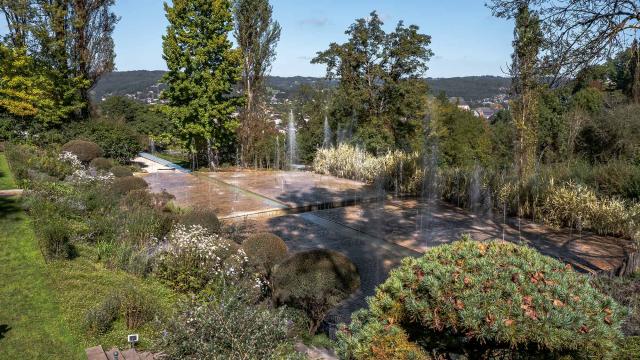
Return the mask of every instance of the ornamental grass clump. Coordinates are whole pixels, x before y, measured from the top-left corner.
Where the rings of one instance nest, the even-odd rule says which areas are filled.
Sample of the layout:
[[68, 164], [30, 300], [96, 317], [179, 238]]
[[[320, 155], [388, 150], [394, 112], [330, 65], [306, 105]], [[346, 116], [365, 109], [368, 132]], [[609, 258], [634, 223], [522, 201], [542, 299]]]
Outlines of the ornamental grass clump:
[[400, 267], [392, 271], [388, 279], [377, 288], [375, 296], [368, 299], [369, 308], [358, 313], [350, 326], [342, 326], [338, 334], [342, 358], [374, 358], [379, 346], [374, 346], [381, 336], [380, 325], [388, 333], [392, 331], [404, 332], [410, 341], [420, 345], [427, 351], [442, 354], [462, 354], [470, 358], [490, 358], [500, 355], [506, 358], [548, 356], [555, 358], [566, 355], [575, 357], [592, 356], [599, 358], [612, 354], [621, 335], [620, 329], [623, 312], [613, 299], [600, 293], [590, 285], [588, 277], [574, 272], [571, 267], [527, 247], [496, 241], [481, 243], [467, 239], [433, 248], [420, 258], [405, 258]]
[[273, 289], [272, 298], [277, 305], [288, 305], [305, 311], [311, 320], [309, 331], [310, 336], [314, 334], [330, 309], [337, 305], [360, 287], [360, 278], [357, 268], [346, 256], [334, 251], [323, 249], [318, 249], [295, 254], [274, 267], [272, 275]]
[[405, 192], [415, 192], [421, 188], [422, 171], [419, 153], [407, 153], [400, 151], [389, 152], [381, 156], [374, 156], [362, 149], [341, 143], [337, 148], [323, 149], [318, 150], [314, 159], [312, 167], [315, 172], [325, 175], [329, 175], [371, 183], [377, 182], [381, 184], [387, 189]]

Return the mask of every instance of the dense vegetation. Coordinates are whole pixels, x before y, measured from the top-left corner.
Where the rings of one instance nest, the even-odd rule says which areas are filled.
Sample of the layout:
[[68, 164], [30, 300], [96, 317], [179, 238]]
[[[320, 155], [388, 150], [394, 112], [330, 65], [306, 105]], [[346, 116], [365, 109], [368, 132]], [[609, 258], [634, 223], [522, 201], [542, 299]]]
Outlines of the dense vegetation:
[[541, 356], [581, 358], [591, 356], [612, 358], [621, 335], [619, 328], [623, 312], [612, 299], [601, 294], [590, 285], [587, 277], [576, 273], [558, 261], [541, 255], [533, 249], [502, 242], [480, 243], [464, 239], [451, 245], [439, 246], [418, 259], [406, 258], [400, 267], [392, 271], [387, 281], [378, 287], [375, 296], [369, 299], [369, 308], [354, 315], [352, 324], [339, 332], [341, 354], [344, 358], [363, 359], [386, 358], [393, 354], [399, 358], [428, 358], [426, 354], [458, 354], [473, 358], [505, 357], [510, 358], [536, 358]]
[[[328, 312], [360, 287], [360, 272], [346, 256], [324, 248], [291, 254], [283, 240], [272, 234], [247, 235], [219, 220], [212, 210], [177, 208], [167, 193], [151, 193], [130, 162], [141, 150], [178, 150], [166, 156], [214, 169], [225, 164], [285, 169], [295, 161], [312, 164], [313, 171], [368, 182], [394, 193], [449, 201], [479, 214], [500, 211], [557, 227], [567, 227], [634, 240], [635, 247], [617, 273], [628, 276], [640, 267], [640, 51], [636, 33], [629, 47], [627, 31], [637, 29], [638, 11], [633, 2], [570, 1], [564, 9], [549, 1], [494, 0], [489, 5], [496, 16], [515, 20], [511, 77], [430, 82], [426, 80], [432, 37], [401, 21], [388, 31], [376, 11], [348, 26], [344, 43], [331, 43], [311, 61], [326, 66], [327, 79], [296, 78], [292, 82], [267, 76], [281, 31], [268, 0], [176, 0], [164, 6], [169, 25], [163, 40], [163, 56], [170, 71], [128, 74], [147, 88], [162, 80], [162, 105], [146, 105], [122, 96], [112, 96], [96, 106], [88, 96], [131, 91], [132, 84], [112, 85], [117, 77], [104, 79], [107, 90], [93, 87], [114, 65], [113, 31], [118, 19], [111, 11], [115, 0], [0, 1], [9, 32], [0, 42], [0, 141], [4, 141], [9, 170], [0, 156], [0, 187], [23, 187], [23, 199], [0, 202], [10, 221], [1, 216], [3, 272], [1, 315], [18, 326], [17, 335], [30, 335], [36, 357], [50, 352], [48, 341], [74, 355], [81, 346], [120, 344], [132, 330], [144, 336], [140, 347], [165, 351], [174, 358], [296, 358], [293, 343], [315, 336]], [[593, 281], [528, 248], [496, 242], [478, 243], [465, 240], [431, 250], [420, 259], [406, 259], [338, 336], [341, 355], [346, 358], [423, 358], [447, 356], [527, 358], [540, 356], [611, 357], [637, 353], [638, 316], [637, 277]], [[487, 121], [447, 100], [446, 92], [473, 100], [503, 91], [509, 85], [510, 105]], [[299, 143], [289, 144], [271, 117], [275, 111], [285, 120], [290, 112]], [[289, 101], [272, 109], [267, 100], [281, 87]], [[31, 323], [7, 315], [12, 311], [45, 319]], [[8, 355], [13, 356], [21, 345], [11, 333]], [[285, 149], [298, 146], [298, 159]], [[17, 294], [24, 302], [4, 302]], [[617, 302], [630, 309], [626, 315]]]

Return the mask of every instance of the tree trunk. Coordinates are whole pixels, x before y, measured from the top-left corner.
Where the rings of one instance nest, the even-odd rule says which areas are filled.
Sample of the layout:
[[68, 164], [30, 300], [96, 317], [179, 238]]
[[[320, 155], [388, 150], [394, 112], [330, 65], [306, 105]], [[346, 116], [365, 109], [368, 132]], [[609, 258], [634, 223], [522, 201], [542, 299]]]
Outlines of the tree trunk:
[[217, 166], [217, 150], [215, 154], [211, 144], [211, 139], [207, 139], [207, 154], [208, 166], [210, 170], [211, 171], [215, 171], [215, 170]]

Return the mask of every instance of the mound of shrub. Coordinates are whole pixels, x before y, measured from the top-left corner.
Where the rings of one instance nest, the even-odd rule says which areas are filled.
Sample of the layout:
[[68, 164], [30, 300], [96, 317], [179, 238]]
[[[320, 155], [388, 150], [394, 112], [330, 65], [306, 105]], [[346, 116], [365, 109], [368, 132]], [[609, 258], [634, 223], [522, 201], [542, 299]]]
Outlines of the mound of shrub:
[[99, 157], [94, 159], [90, 161], [90, 166], [97, 170], [107, 171], [111, 169], [113, 166], [113, 161], [109, 159], [101, 157]]
[[521, 356], [537, 357], [586, 356], [603, 357], [614, 352], [620, 336], [621, 310], [611, 297], [603, 295], [590, 285], [588, 277], [577, 273], [557, 260], [542, 255], [530, 248], [497, 241], [482, 243], [471, 241], [467, 238], [452, 244], [433, 248], [420, 258], [405, 258], [400, 267], [392, 271], [388, 279], [377, 288], [375, 296], [368, 299], [369, 308], [358, 313], [350, 326], [343, 326], [338, 334], [342, 358], [374, 358], [380, 346], [381, 337], [394, 331], [427, 350], [441, 354], [462, 354], [470, 358], [493, 358], [500, 355], [509, 358]]
[[61, 149], [61, 153], [67, 152], [76, 155], [78, 159], [82, 162], [87, 163], [103, 155], [103, 151], [101, 147], [97, 144], [93, 142], [81, 140], [71, 140], [63, 145]]
[[309, 334], [314, 334], [329, 310], [334, 307], [358, 289], [360, 285], [360, 278], [357, 268], [346, 256], [334, 251], [323, 249], [318, 249], [295, 254], [274, 267], [272, 275], [273, 289], [272, 298], [278, 306], [284, 304], [304, 310], [312, 321], [309, 330]]
[[148, 187], [148, 184], [141, 178], [133, 176], [128, 176], [126, 177], [116, 178], [111, 185], [111, 188], [113, 192], [120, 195], [124, 195], [134, 190], [144, 189]]
[[221, 223], [216, 215], [214, 210], [205, 208], [200, 209], [192, 209], [183, 214], [179, 219], [179, 223], [187, 227], [196, 225], [201, 226], [213, 234], [218, 233], [221, 228]]
[[264, 275], [268, 277], [270, 276], [272, 268], [287, 257], [288, 250], [287, 246], [283, 240], [275, 234], [267, 233], [258, 233], [248, 237], [243, 243], [242, 247], [250, 262], [253, 265]]
[[133, 176], [133, 173], [130, 168], [131, 167], [118, 165], [111, 168], [110, 171], [116, 178], [120, 178]]

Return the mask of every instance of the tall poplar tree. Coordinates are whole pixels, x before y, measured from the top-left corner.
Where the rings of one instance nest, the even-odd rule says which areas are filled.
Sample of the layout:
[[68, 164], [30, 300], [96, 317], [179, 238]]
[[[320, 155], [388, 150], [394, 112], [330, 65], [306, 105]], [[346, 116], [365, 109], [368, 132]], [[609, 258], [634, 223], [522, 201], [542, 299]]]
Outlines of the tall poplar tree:
[[163, 57], [167, 63], [168, 71], [163, 80], [168, 85], [162, 96], [169, 101], [168, 110], [183, 138], [186, 142], [192, 154], [192, 167], [195, 169], [198, 150], [205, 146], [208, 166], [213, 169], [219, 164], [222, 149], [232, 143], [238, 122], [232, 116], [240, 100], [232, 94], [232, 87], [240, 78], [240, 59], [239, 52], [233, 49], [227, 35], [233, 28], [230, 0], [174, 0], [172, 5], [164, 4], [169, 25], [166, 34], [163, 38]]
[[245, 98], [245, 102], [240, 114], [241, 124], [238, 132], [241, 149], [240, 153], [243, 165], [253, 157], [254, 162], [259, 155], [258, 145], [262, 139], [275, 131], [274, 127], [269, 125], [265, 110], [266, 78], [276, 54], [276, 47], [280, 37], [281, 28], [278, 22], [272, 19], [272, 7], [267, 0], [234, 0], [233, 6], [234, 20], [234, 35], [241, 51], [242, 63], [242, 80], [241, 84]]
[[516, 134], [515, 155], [515, 165], [521, 184], [529, 176], [535, 165], [537, 142], [537, 104], [540, 76], [538, 55], [543, 42], [538, 15], [529, 10], [528, 4], [523, 3], [518, 9], [515, 19], [512, 64], [510, 69], [512, 78], [512, 95], [513, 99], [511, 105]]

